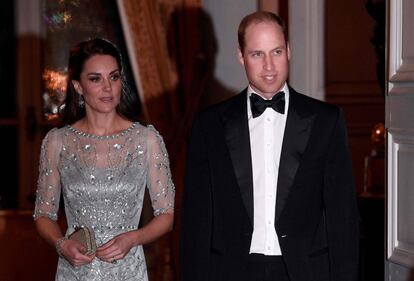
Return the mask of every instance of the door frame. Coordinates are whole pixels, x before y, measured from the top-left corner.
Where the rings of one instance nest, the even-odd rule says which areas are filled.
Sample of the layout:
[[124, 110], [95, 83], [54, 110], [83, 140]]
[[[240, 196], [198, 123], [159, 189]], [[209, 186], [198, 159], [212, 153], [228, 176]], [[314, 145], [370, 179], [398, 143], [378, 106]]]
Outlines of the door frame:
[[[411, 275], [410, 270], [414, 268], [414, 235], [410, 235], [414, 226], [414, 220], [410, 219], [414, 210], [412, 202], [414, 195], [413, 189], [414, 181], [413, 173], [414, 167], [414, 66], [414, 40], [412, 30], [414, 30], [414, 19], [411, 15], [414, 9], [414, 0], [387, 0], [388, 21], [387, 25], [388, 69], [388, 77], [386, 100], [387, 155], [387, 247], [386, 247], [389, 271], [386, 275], [387, 280], [407, 280], [401, 278], [405, 272], [407, 276]], [[403, 266], [397, 270], [393, 263]]]

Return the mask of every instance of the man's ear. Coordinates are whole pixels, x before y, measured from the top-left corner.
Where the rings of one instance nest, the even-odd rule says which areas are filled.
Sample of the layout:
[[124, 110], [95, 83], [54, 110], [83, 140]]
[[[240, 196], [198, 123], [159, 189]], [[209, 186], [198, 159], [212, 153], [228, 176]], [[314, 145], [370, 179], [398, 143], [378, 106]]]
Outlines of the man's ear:
[[81, 95], [83, 94], [81, 85], [80, 85], [79, 81], [73, 80], [71, 82], [76, 92]]
[[244, 64], [244, 59], [242, 51], [240, 48], [240, 45], [237, 50], [238, 52], [238, 57], [239, 61], [243, 66]]
[[291, 56], [291, 54], [290, 45], [288, 41], [287, 43], [287, 52], [288, 60], [290, 60]]

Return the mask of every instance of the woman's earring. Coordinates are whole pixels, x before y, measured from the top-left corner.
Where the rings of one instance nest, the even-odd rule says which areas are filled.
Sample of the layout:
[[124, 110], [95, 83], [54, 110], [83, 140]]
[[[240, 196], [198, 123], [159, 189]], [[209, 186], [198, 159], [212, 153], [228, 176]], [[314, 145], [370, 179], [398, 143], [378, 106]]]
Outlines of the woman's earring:
[[78, 96], [78, 106], [81, 108], [83, 108], [85, 104], [83, 96], [80, 94], [78, 94], [79, 98]]

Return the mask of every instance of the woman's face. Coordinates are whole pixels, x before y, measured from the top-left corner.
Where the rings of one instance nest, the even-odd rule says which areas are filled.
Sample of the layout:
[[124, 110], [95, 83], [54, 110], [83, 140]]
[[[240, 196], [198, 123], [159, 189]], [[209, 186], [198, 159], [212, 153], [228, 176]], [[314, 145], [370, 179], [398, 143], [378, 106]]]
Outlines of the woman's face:
[[73, 80], [72, 82], [77, 92], [83, 96], [85, 102], [86, 114], [94, 112], [99, 113], [113, 113], [120, 102], [122, 87], [122, 82], [120, 69], [115, 58], [109, 55], [95, 55], [86, 60], [80, 76], [80, 81]]

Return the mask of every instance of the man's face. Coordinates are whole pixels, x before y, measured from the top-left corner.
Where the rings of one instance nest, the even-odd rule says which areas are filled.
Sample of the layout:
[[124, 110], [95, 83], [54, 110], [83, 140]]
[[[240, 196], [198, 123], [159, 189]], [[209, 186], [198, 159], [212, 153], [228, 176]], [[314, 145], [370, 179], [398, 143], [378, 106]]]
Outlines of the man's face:
[[260, 23], [254, 23], [248, 26], [245, 32], [245, 42], [244, 51], [238, 50], [238, 55], [240, 63], [245, 67], [246, 74], [250, 84], [254, 91], [266, 98], [271, 98], [282, 88], [288, 76], [288, 65], [290, 57], [290, 50], [285, 40], [283, 32], [281, 27], [275, 23], [269, 22], [262, 22]]

